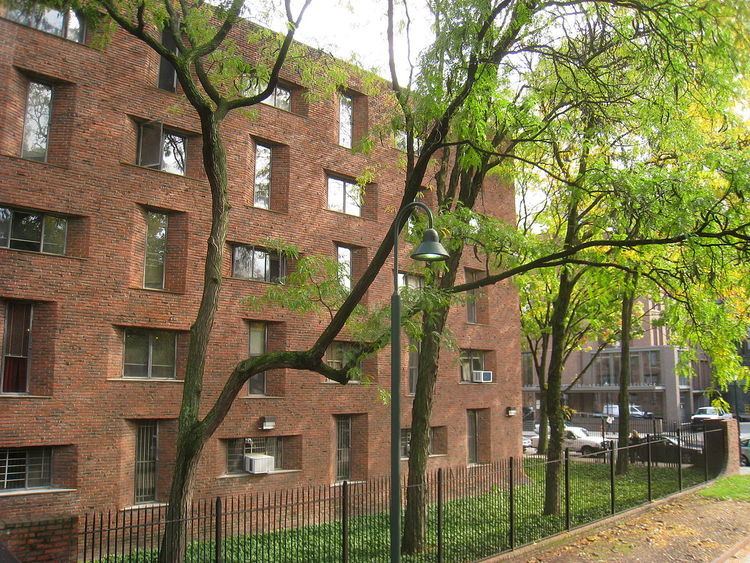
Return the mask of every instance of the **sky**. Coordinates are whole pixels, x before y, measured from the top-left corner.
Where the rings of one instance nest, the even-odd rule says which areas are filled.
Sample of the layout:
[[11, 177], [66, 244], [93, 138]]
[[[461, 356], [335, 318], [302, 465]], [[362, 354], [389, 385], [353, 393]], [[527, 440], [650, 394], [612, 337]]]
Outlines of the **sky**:
[[[389, 77], [388, 60], [386, 0], [312, 0], [295, 35], [295, 39], [310, 46], [323, 49], [342, 59], [355, 61], [359, 66], [378, 72], [382, 77]], [[418, 52], [431, 41], [430, 14], [422, 0], [409, 1], [411, 32], [412, 61], [416, 61]], [[407, 81], [409, 69], [406, 36], [397, 20], [396, 31], [396, 57], [399, 80], [402, 84]], [[279, 0], [275, 0], [277, 10], [275, 15], [261, 14], [250, 14], [251, 19], [280, 31], [284, 30], [283, 6]], [[404, 13], [401, 6], [397, 6], [397, 19], [404, 22]], [[296, 15], [302, 2], [298, 0], [293, 0], [293, 8]]]

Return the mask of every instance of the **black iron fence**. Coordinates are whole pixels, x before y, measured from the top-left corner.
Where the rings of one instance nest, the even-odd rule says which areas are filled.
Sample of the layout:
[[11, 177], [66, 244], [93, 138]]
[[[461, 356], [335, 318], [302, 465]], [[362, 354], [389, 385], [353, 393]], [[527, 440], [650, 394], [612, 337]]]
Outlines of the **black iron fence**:
[[[723, 427], [693, 433], [675, 425], [672, 432], [640, 436], [627, 448], [617, 447], [614, 441], [605, 441], [604, 447], [586, 456], [567, 448], [561, 460], [547, 461], [543, 456], [529, 456], [468, 467], [438, 470], [428, 474], [425, 486], [426, 535], [424, 548], [416, 555], [404, 554], [404, 561], [470, 561], [497, 554], [594, 521], [714, 478], [722, 471], [726, 456]], [[185, 562], [388, 561], [390, 484], [386, 478], [367, 481], [195, 501], [178, 522], [186, 541]], [[82, 561], [123, 562], [156, 562], [167, 521], [163, 505], [133, 509], [85, 514], [79, 544]], [[617, 456], [627, 456], [629, 463], [627, 474], [617, 475]], [[403, 483], [404, 499], [409, 488]]]

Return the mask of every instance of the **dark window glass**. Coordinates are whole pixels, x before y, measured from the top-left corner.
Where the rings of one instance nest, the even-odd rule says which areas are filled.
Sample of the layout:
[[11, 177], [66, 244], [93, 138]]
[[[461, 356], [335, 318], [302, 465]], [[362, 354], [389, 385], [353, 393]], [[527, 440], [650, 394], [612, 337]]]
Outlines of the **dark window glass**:
[[39, 83], [29, 82], [28, 89], [22, 148], [22, 158], [43, 162], [47, 160], [48, 139], [52, 98], [52, 87]]
[[154, 421], [145, 421], [137, 424], [136, 430], [135, 475], [135, 503], [154, 502], [156, 499], [157, 463], [158, 441], [158, 423]]
[[271, 283], [281, 283], [285, 274], [285, 260], [278, 253], [247, 245], [238, 245], [233, 248], [233, 257], [232, 276], [237, 278], [268, 282]]
[[340, 416], [336, 418], [336, 453], [335, 466], [336, 472], [335, 477], [336, 481], [343, 481], [351, 478], [351, 465], [350, 461], [351, 455], [351, 423], [352, 421], [350, 416]]
[[0, 207], [0, 246], [14, 249], [63, 255], [65, 251], [67, 228], [67, 219], [56, 216], [22, 211]]
[[[250, 322], [249, 357], [256, 357], [265, 353], [267, 345], [267, 327], [266, 323], [258, 322]], [[248, 390], [251, 395], [266, 395], [266, 374], [263, 372], [253, 375], [248, 382], [249, 388]]]
[[478, 421], [479, 411], [475, 410], [468, 410], [467, 436], [468, 458], [468, 464], [474, 464], [479, 462], [478, 454], [479, 450], [479, 426]]
[[[176, 89], [177, 79], [175, 69], [169, 61], [161, 56], [160, 61], [158, 81], [158, 88], [175, 93]], [[162, 43], [168, 50], [177, 53], [177, 46], [171, 34], [165, 30], [162, 33]]]
[[28, 367], [33, 311], [33, 305], [28, 303], [9, 301], [6, 308], [6, 315], [5, 334], [3, 350], [2, 383], [2, 393], [24, 393], [28, 391]]
[[169, 379], [175, 377], [175, 356], [176, 338], [174, 332], [168, 331], [125, 329], [125, 343], [123, 376], [129, 378], [152, 378]]
[[29, 3], [13, 2], [18, 5], [9, 9], [6, 14], [7, 18], [20, 24], [76, 42], [83, 43], [85, 36], [85, 28], [83, 19], [74, 11], [70, 9], [62, 11], [35, 3]]
[[165, 277], [165, 265], [167, 249], [168, 217], [165, 213], [147, 212], [146, 215], [147, 226], [146, 247], [144, 281], [144, 287], [151, 289], [164, 289]]
[[161, 123], [142, 123], [139, 128], [139, 138], [138, 165], [180, 175], [184, 175], [186, 171], [186, 136], [163, 128]]
[[230, 474], [238, 474], [245, 473], [244, 462], [244, 456], [251, 454], [262, 454], [274, 457], [274, 469], [285, 469], [283, 451], [284, 437], [255, 437], [253, 438], [240, 438], [228, 440], [227, 447], [227, 472]]
[[0, 448], [0, 490], [7, 490], [30, 489], [51, 486], [51, 448], [43, 447], [34, 448]]

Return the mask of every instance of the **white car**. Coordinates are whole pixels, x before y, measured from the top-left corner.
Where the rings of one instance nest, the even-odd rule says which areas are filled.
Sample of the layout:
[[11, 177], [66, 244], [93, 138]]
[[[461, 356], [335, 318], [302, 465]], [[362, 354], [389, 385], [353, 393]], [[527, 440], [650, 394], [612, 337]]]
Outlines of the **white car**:
[[715, 407], [700, 407], [691, 418], [691, 427], [694, 431], [702, 429], [704, 421], [715, 420], [731, 419], [734, 417], [729, 413], [725, 412], [723, 409]]
[[[585, 428], [579, 427], [568, 426], [564, 428], [563, 439], [563, 449], [568, 448], [572, 451], [579, 452], [586, 455], [601, 451], [605, 449], [600, 437], [591, 437]], [[532, 445], [535, 449], [538, 445], [539, 437], [537, 436], [532, 438]]]
[[750, 466], [750, 438], [744, 436], [740, 443], [741, 448], [740, 461], [741, 465], [746, 466]]

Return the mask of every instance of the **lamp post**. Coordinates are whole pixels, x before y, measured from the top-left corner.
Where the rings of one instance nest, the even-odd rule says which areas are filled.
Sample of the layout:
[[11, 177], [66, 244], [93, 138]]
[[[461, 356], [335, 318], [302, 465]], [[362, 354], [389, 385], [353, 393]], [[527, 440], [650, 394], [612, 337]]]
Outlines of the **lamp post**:
[[393, 223], [394, 259], [394, 268], [393, 273], [394, 289], [391, 300], [391, 452], [390, 464], [391, 468], [390, 529], [390, 559], [392, 563], [400, 562], [400, 514], [401, 508], [400, 485], [400, 406], [401, 353], [400, 328], [401, 303], [398, 284], [398, 241], [400, 229], [403, 222], [414, 209], [421, 208], [428, 215], [428, 228], [424, 231], [422, 243], [410, 254], [412, 259], [429, 262], [445, 260], [449, 255], [439, 241], [439, 237], [433, 226], [433, 217], [429, 208], [423, 202], [411, 202], [400, 210]]

